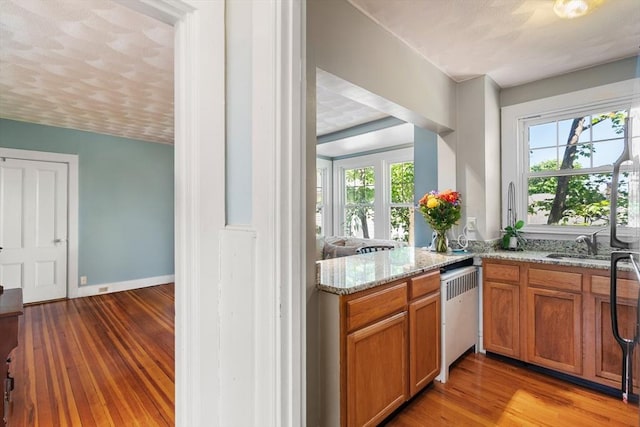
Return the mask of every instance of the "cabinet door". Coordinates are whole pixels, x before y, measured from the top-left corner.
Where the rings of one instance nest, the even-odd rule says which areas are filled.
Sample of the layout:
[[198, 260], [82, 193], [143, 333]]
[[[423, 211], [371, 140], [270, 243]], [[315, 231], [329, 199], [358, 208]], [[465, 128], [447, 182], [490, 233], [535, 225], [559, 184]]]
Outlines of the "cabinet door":
[[[596, 318], [595, 327], [596, 376], [600, 378], [613, 381], [608, 385], [619, 387], [621, 382], [622, 364], [622, 351], [620, 346], [614, 338], [611, 323], [611, 308], [609, 298], [596, 297], [595, 318]], [[635, 301], [619, 301], [617, 307], [619, 322], [619, 329], [621, 336], [630, 338], [633, 337], [637, 313]], [[633, 374], [638, 373], [640, 368], [637, 363], [637, 357], [632, 368]], [[634, 389], [639, 385], [634, 377]], [[635, 352], [640, 352], [636, 348]]]
[[519, 329], [520, 325], [519, 318], [520, 314], [519, 291], [519, 285], [507, 284], [489, 281], [484, 284], [483, 291], [483, 318], [484, 346], [486, 350], [515, 358], [520, 358], [520, 338]]
[[410, 395], [413, 396], [435, 378], [440, 373], [441, 343], [440, 337], [441, 329], [441, 311], [440, 293], [438, 292], [413, 302], [409, 306], [410, 353]]
[[580, 294], [529, 287], [528, 291], [527, 306], [527, 361], [536, 364], [574, 374], [582, 374], [582, 298]]
[[346, 377], [347, 413], [347, 425], [352, 427], [375, 425], [381, 421], [402, 404], [406, 399], [408, 390], [407, 371], [407, 351], [408, 347], [407, 336], [407, 313], [403, 312], [347, 335], [347, 373]]

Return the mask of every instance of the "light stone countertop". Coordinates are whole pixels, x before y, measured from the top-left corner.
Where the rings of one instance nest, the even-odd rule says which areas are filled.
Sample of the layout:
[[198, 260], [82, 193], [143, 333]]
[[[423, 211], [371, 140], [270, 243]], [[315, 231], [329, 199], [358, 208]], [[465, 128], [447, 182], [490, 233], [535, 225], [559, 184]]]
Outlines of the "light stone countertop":
[[424, 249], [412, 247], [404, 247], [390, 250], [330, 259], [317, 262], [318, 274], [318, 289], [327, 292], [340, 295], [345, 295], [368, 289], [448, 265], [460, 261], [473, 258], [474, 253], [437, 254]]
[[[549, 258], [548, 255], [556, 252], [540, 251], [495, 251], [475, 254], [481, 258], [498, 259], [545, 264], [598, 269], [603, 269], [608, 270], [610, 267], [610, 257], [608, 254], [605, 259], [581, 258]], [[620, 270], [631, 271], [620, 264], [618, 266]]]
[[[558, 265], [606, 270], [610, 270], [610, 259], [572, 258], [547, 258], [553, 252], [535, 251], [495, 251], [480, 253], [470, 253], [438, 254], [424, 249], [412, 247], [405, 247], [392, 250], [337, 258], [317, 262], [318, 289], [327, 292], [340, 295], [345, 295], [368, 289], [461, 261], [475, 257], [493, 259], [498, 259], [554, 265]], [[626, 263], [618, 263], [618, 271], [632, 271], [631, 265]]]

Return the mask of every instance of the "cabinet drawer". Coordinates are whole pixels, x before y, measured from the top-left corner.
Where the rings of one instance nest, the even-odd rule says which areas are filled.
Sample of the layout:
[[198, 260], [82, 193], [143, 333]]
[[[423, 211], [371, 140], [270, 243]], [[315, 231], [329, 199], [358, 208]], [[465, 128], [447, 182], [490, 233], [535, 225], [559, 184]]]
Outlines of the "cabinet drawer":
[[533, 285], [562, 290], [578, 292], [582, 291], [582, 274], [534, 268], [530, 268], [529, 273], [528, 284]]
[[[636, 300], [640, 289], [640, 285], [637, 281], [618, 278], [617, 281], [617, 294], [618, 298]], [[591, 279], [591, 293], [598, 294], [605, 296], [610, 296], [610, 277], [598, 276], [594, 275]]]
[[407, 302], [407, 284], [404, 282], [390, 288], [352, 300], [348, 301], [346, 305], [347, 327], [348, 331], [352, 331], [391, 314], [401, 311], [406, 310]]
[[409, 298], [412, 299], [434, 292], [440, 289], [440, 275], [439, 271], [433, 271], [420, 276], [415, 277], [410, 280], [409, 289]]
[[496, 264], [488, 263], [483, 266], [484, 273], [487, 280], [519, 282], [519, 267], [515, 265]]

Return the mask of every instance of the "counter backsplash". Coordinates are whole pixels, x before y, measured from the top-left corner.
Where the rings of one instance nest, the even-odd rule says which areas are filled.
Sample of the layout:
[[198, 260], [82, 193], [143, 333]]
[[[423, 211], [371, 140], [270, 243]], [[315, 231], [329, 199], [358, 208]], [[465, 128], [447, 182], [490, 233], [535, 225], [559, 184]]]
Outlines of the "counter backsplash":
[[[527, 238], [523, 250], [528, 251], [536, 251], [555, 252], [587, 255], [587, 246], [583, 243], [579, 243], [574, 240], [537, 239], [536, 239]], [[479, 253], [501, 250], [500, 243], [500, 239], [485, 241], [469, 241], [468, 250]], [[598, 255], [609, 255], [612, 251], [607, 237], [601, 237], [598, 243]]]

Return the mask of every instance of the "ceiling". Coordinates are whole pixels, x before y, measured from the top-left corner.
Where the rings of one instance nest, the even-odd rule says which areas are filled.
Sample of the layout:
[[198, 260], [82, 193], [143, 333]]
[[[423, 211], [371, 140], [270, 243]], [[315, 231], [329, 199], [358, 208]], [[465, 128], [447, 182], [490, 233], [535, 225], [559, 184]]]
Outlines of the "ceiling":
[[316, 132], [318, 136], [325, 135], [386, 117], [386, 114], [367, 105], [361, 97], [362, 95], [350, 89], [351, 85], [342, 79], [320, 69], [316, 69]]
[[[0, 117], [169, 144], [173, 144], [173, 27], [133, 11], [113, 0], [0, 0]], [[607, 0], [592, 15], [569, 21], [559, 19], [552, 13], [552, 0], [348, 0], [353, 4], [456, 81], [461, 81], [488, 73], [501, 87], [509, 87], [638, 54], [640, 10], [637, 0]], [[340, 92], [338, 77], [318, 75], [317, 134], [327, 134], [384, 117], [384, 113], [363, 105]]]
[[110, 0], [0, 0], [0, 117], [16, 120], [114, 135], [128, 138], [173, 144], [173, 27], [138, 13]]
[[640, 54], [640, 0], [604, 0], [600, 7], [584, 17], [568, 20], [559, 18], [553, 13], [553, 0], [348, 0], [355, 6], [452, 78], [458, 82], [487, 74], [501, 87], [506, 88]]

